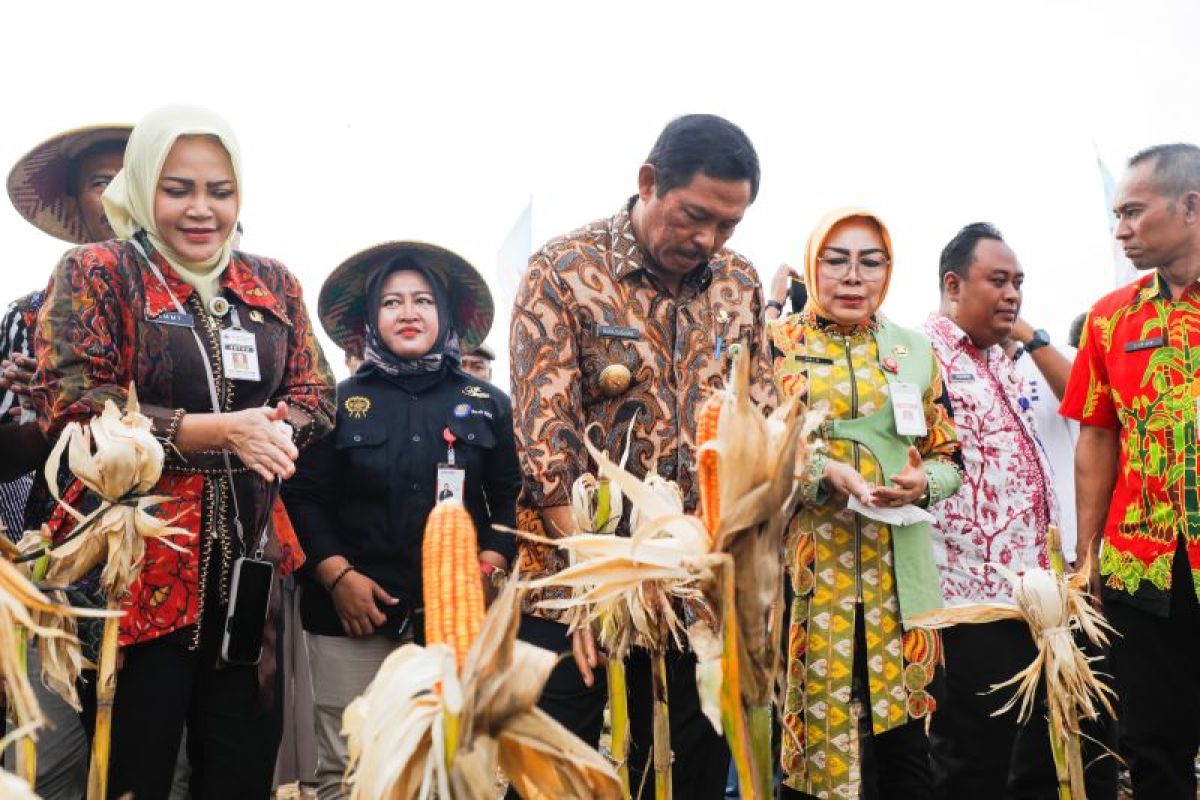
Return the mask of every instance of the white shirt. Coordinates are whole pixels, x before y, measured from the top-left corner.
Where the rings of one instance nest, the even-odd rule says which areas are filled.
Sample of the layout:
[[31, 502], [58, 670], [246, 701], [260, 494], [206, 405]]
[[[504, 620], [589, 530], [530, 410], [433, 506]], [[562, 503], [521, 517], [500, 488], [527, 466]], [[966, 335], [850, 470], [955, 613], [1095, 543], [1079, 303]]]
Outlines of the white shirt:
[[[1059, 523], [1065, 560], [1070, 563], [1076, 560], [1077, 525], [1076, 520], [1074, 473], [1074, 453], [1079, 431], [1078, 423], [1060, 416], [1058, 401], [1030, 355], [1026, 354], [1016, 361], [1016, 371], [1023, 380], [1026, 388], [1024, 394], [1030, 403], [1034, 416], [1038, 438], [1050, 467], [1056, 495], [1059, 503]], [[1069, 347], [1057, 348], [1068, 361], [1074, 361], [1076, 351]]]

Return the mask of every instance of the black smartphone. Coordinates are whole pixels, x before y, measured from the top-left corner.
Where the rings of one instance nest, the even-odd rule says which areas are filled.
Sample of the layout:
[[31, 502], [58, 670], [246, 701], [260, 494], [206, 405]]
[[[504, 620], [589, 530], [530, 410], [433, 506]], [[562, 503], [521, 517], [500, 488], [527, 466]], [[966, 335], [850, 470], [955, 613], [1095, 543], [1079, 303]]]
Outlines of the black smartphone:
[[272, 591], [275, 567], [269, 562], [241, 556], [234, 562], [229, 605], [222, 645], [221, 656], [228, 664], [257, 665], [261, 657], [264, 627]]
[[803, 310], [807, 302], [807, 287], [803, 281], [792, 278], [789, 282], [789, 296], [793, 312], [799, 312]]

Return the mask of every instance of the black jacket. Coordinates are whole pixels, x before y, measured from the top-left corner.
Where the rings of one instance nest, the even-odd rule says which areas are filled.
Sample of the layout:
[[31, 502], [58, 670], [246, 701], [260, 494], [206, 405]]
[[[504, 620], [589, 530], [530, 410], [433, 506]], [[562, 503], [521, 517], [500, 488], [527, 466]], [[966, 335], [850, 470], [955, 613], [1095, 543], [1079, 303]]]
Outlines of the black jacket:
[[455, 463], [466, 467], [465, 504], [474, 521], [481, 550], [494, 550], [512, 560], [516, 552], [513, 535], [492, 530], [492, 523], [516, 527], [515, 504], [521, 481], [513, 434], [511, 405], [506, 396], [490, 384], [452, 370], [440, 382], [414, 395], [378, 373], [356, 375], [339, 384], [335, 431], [302, 453], [295, 474], [283, 487], [283, 500], [307, 557], [300, 612], [305, 630], [322, 635], [344, 635], [330, 595], [314, 578], [313, 568], [327, 557], [340, 554], [402, 603], [388, 610], [389, 622], [379, 633], [387, 633], [410, 609], [422, 606], [421, 549], [425, 521], [441, 488], [436, 483], [438, 464], [447, 461], [446, 428], [455, 436]]

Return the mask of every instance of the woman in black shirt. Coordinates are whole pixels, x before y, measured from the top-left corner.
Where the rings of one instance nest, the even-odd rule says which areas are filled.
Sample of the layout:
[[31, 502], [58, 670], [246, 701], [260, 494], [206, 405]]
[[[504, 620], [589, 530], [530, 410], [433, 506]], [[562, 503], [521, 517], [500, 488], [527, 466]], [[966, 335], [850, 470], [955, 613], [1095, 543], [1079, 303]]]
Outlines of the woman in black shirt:
[[285, 503], [308, 559], [302, 583], [301, 616], [308, 638], [315, 693], [320, 798], [339, 797], [346, 764], [345, 742], [339, 735], [343, 707], [366, 688], [381, 662], [399, 643], [422, 639], [421, 545], [426, 519], [437, 501], [461, 501], [473, 518], [480, 540], [481, 581], [502, 580], [516, 549], [511, 535], [493, 530], [493, 522], [515, 528], [515, 502], [520, 483], [510, 408], [499, 390], [459, 369], [460, 352], [482, 342], [492, 321], [492, 301], [482, 277], [464, 260], [442, 247], [400, 241], [371, 248], [347, 260], [326, 281], [319, 299], [319, 315], [328, 334], [342, 349], [363, 355], [363, 362], [353, 376], [339, 384], [336, 431], [304, 453], [284, 491]]

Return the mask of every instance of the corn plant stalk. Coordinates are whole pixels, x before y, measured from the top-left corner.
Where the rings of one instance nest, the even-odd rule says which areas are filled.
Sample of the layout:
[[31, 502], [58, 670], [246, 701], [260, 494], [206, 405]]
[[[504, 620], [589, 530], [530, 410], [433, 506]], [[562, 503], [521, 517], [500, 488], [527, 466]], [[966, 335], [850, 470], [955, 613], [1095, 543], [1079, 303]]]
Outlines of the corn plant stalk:
[[[1083, 797], [1084, 785], [1081, 748], [1078, 733], [1068, 732], [1065, 743], [1056, 733], [1065, 728], [1065, 721], [1057, 718], [1058, 713], [1055, 707], [1051, 707], [1048, 722], [1049, 736], [1055, 768], [1059, 800], [1087, 800]], [[1047, 555], [1053, 572], [1058, 576], [1065, 575], [1065, 559], [1061, 544], [1061, 535], [1057, 526], [1048, 526], [1046, 540]], [[1075, 769], [1078, 763], [1078, 780], [1072, 780], [1072, 773]], [[1072, 789], [1077, 786], [1078, 792]]]
[[[37, 760], [36, 741], [31, 730], [29, 734], [21, 738], [17, 754], [16, 770], [24, 779], [31, 789], [35, 788], [37, 768]], [[20, 666], [24, 680], [28, 680], [28, 668], [29, 638], [23, 626], [14, 623], [15, 635], [19, 643], [18, 648]], [[23, 717], [21, 709], [14, 704], [9, 706], [19, 729], [29, 725], [34, 721]]]
[[673, 797], [672, 782], [672, 759], [669, 722], [669, 702], [664, 650], [660, 647], [651, 653], [652, 670], [653, 720], [653, 760], [655, 775], [655, 800], [669, 800]]
[[624, 661], [612, 660], [607, 664], [607, 676], [610, 710], [611, 738], [610, 748], [614, 765], [621, 782], [625, 799], [629, 800], [631, 793], [630, 778], [628, 762], [630, 722], [629, 718], [626, 671]]
[[[113, 704], [116, 686], [116, 662], [118, 653], [119, 615], [105, 619], [98, 667], [97, 688], [97, 709], [88, 781], [88, 800], [104, 800], [107, 796], [107, 781], [111, 750], [111, 733]], [[109, 599], [106, 610], [119, 613], [119, 600]]]

